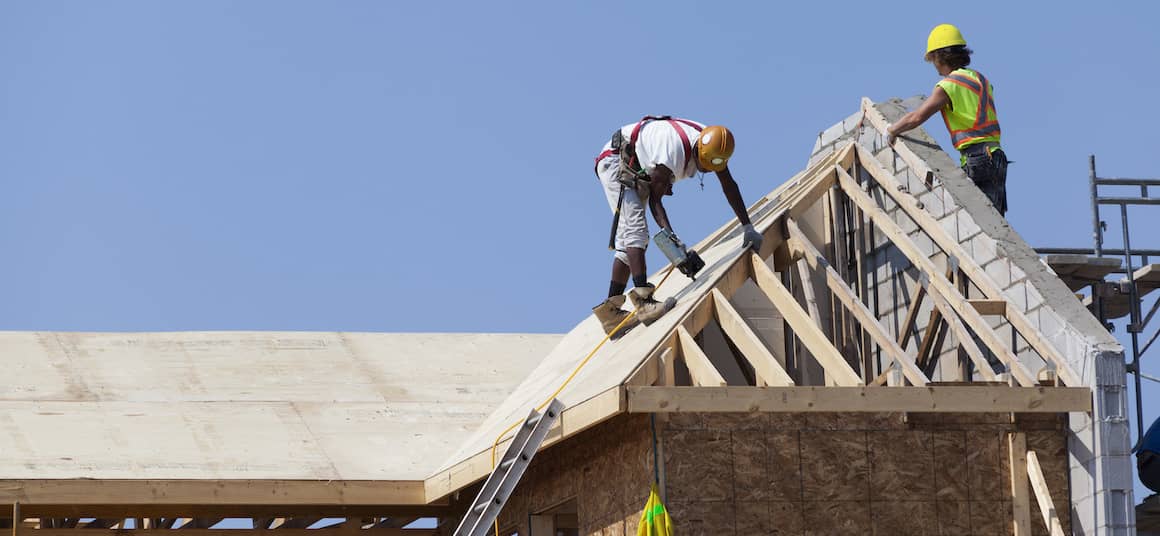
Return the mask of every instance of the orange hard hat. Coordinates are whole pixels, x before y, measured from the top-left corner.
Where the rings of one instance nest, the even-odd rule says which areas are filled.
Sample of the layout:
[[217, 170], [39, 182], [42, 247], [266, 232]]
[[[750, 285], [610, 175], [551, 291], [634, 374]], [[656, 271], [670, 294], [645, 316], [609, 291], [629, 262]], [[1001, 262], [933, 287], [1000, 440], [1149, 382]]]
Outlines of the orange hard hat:
[[735, 142], [732, 133], [724, 126], [716, 125], [704, 128], [696, 142], [699, 168], [710, 171], [720, 171], [726, 168], [729, 159], [734, 152]]

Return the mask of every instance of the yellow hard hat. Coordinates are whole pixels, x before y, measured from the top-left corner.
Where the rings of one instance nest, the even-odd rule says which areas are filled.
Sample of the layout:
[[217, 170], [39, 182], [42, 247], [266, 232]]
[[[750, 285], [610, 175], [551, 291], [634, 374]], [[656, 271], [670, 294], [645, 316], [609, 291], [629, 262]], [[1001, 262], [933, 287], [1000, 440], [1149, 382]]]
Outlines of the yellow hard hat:
[[940, 24], [933, 28], [928, 37], [927, 53], [943, 48], [959, 45], [965, 45], [967, 44], [962, 34], [958, 28], [950, 24]]
[[733, 153], [735, 145], [734, 138], [731, 132], [724, 126], [715, 125], [704, 128], [697, 141], [697, 151], [699, 168], [710, 171], [720, 171], [726, 168], [728, 160]]

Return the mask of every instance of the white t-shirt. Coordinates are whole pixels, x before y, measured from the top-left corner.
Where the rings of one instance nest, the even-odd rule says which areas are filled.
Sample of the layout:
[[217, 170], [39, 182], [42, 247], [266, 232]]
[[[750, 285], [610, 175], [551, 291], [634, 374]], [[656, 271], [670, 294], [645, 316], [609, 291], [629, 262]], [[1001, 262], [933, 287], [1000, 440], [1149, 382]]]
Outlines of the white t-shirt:
[[[653, 120], [644, 125], [639, 132], [635, 148], [639, 164], [647, 172], [651, 172], [658, 164], [663, 165], [674, 173], [673, 183], [691, 177], [698, 172], [693, 154], [686, 157], [683, 141], [673, 125], [684, 131], [689, 141], [690, 151], [697, 141], [700, 134], [696, 129], [679, 121]], [[621, 131], [625, 140], [629, 140], [637, 122], [622, 126]], [[605, 151], [611, 149], [611, 140], [603, 146]], [[703, 127], [700, 123], [692, 122]]]

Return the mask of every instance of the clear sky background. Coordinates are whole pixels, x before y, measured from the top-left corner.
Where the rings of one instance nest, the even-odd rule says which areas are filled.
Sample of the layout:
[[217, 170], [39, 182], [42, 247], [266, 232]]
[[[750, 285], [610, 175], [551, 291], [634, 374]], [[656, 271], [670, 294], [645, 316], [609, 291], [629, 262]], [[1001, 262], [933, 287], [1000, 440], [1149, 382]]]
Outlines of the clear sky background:
[[[929, 92], [938, 76], [922, 59], [928, 30], [941, 21], [958, 23], [975, 53], [973, 65], [992, 79], [1009, 158], [1010, 223], [1033, 245], [1091, 247], [1087, 154], [1096, 153], [1101, 176], [1160, 177], [1156, 159], [1160, 2], [1019, 2], [968, 9], [946, 2], [503, 2], [107, 1], [0, 1], [0, 329], [89, 331], [268, 330], [566, 332], [605, 296], [608, 279], [608, 209], [592, 171], [592, 159], [614, 129], [647, 113], [665, 113], [731, 126], [739, 142], [731, 167], [750, 203], [802, 168], [818, 132], [856, 110], [863, 95], [876, 100]], [[665, 202], [677, 233], [693, 244], [732, 216], [712, 175], [701, 192], [695, 179], [681, 183]], [[1160, 249], [1160, 208], [1141, 209], [1133, 245]], [[1110, 246], [1119, 244], [1116, 212], [1106, 209]], [[1153, 384], [1145, 414], [1156, 418], [1160, 392]], [[933, 118], [928, 130], [949, 148], [941, 121]], [[1143, 369], [1160, 376], [1155, 355]], [[661, 266], [660, 253], [649, 252], [653, 270]]]

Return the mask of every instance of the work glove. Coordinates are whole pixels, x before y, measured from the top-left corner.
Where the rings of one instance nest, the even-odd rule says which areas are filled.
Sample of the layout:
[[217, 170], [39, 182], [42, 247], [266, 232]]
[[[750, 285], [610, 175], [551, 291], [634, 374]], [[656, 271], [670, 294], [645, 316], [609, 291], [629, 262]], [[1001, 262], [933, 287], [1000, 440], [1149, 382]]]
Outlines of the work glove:
[[747, 248], [757, 252], [759, 251], [763, 242], [764, 238], [762, 234], [758, 232], [752, 224], [748, 224], [743, 226], [744, 232], [743, 248]]
[[669, 239], [673, 242], [682, 253], [687, 255], [687, 247], [680, 238], [676, 235], [674, 231], [667, 229], [662, 229], [662, 232], [666, 234]]
[[885, 134], [887, 145], [892, 146], [896, 139], [897, 135], [890, 132], [894, 125], [889, 123], [888, 123], [885, 130]]

